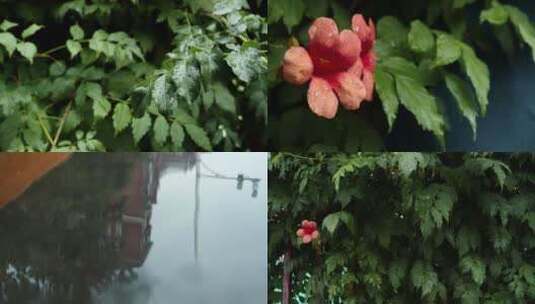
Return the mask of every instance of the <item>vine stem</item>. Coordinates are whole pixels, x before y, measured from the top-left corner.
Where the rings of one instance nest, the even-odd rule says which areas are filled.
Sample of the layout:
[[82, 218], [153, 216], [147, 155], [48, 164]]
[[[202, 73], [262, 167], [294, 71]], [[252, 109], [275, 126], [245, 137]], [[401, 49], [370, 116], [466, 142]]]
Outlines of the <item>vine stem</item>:
[[[46, 56], [63, 49], [67, 48], [66, 44], [64, 44], [59, 46], [58, 46], [48, 50], [42, 53], [39, 54], [42, 55]], [[78, 40], [79, 43], [89, 42], [91, 40], [89, 39]]]
[[46, 56], [50, 55], [50, 54], [63, 49], [66, 48], [66, 45], [60, 45], [60, 46], [53, 48], [42, 53], [40, 55]]
[[45, 58], [53, 60], [54, 62], [58, 62], [58, 60], [52, 56], [48, 54], [42, 53], [38, 53], [35, 57], [41, 58]]
[[308, 157], [296, 154], [289, 152], [281, 152], [281, 154], [289, 156], [300, 159], [312, 161], [317, 160], [317, 158]]
[[56, 149], [55, 148], [59, 140], [67, 115], [69, 114], [72, 103], [72, 99], [67, 106], [63, 115], [61, 119], [60, 124], [57, 131], [56, 132], [54, 139], [52, 143], [52, 149]]
[[44, 133], [47, 138], [47, 139], [51, 145], [53, 145], [53, 141], [51, 136], [49, 132], [47, 127], [45, 126], [43, 122], [40, 114], [37, 115], [39, 123]]
[[291, 268], [291, 244], [290, 244], [284, 256], [283, 267], [283, 275], [282, 298], [282, 304], [290, 304], [291, 294], [291, 277], [292, 273]]

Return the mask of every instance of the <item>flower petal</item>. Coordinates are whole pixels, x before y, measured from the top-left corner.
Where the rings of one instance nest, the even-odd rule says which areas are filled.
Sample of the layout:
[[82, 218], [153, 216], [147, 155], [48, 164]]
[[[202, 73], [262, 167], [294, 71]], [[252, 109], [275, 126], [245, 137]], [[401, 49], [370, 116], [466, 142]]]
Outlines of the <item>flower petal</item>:
[[316, 222], [314, 221], [307, 221], [307, 222], [303, 224], [303, 228], [312, 230], [316, 229]]
[[318, 238], [319, 237], [319, 233], [317, 230], [313, 232], [312, 235], [311, 234], [313, 240]]
[[317, 77], [313, 77], [308, 90], [308, 94], [307, 98], [310, 109], [317, 115], [324, 118], [331, 119], [335, 117], [338, 107], [338, 100], [336, 96], [329, 83], [325, 80]]
[[362, 14], [357, 14], [353, 16], [352, 21], [352, 28], [354, 32], [358, 35], [362, 42], [370, 40], [374, 40], [375, 34], [375, 28], [373, 24], [373, 22], [371, 27], [367, 24]]
[[296, 234], [298, 237], [302, 237], [306, 234], [305, 233], [304, 229], [298, 229], [296, 233]]
[[376, 55], [374, 51], [372, 50], [368, 52], [361, 55], [361, 59], [363, 66], [363, 68], [372, 72], [376, 71], [375, 70], [376, 64]]
[[349, 30], [345, 30], [340, 33], [338, 42], [337, 43], [336, 48], [339, 55], [342, 59], [348, 65], [353, 65], [355, 61], [357, 61], [360, 55], [361, 51], [361, 42], [358, 36], [353, 32]]
[[306, 235], [302, 238], [303, 242], [303, 243], [307, 244], [311, 242], [312, 240], [312, 236], [310, 235]]
[[363, 64], [362, 60], [358, 59], [350, 68], [348, 71], [348, 72], [353, 74], [354, 75], [359, 78], [362, 76], [363, 68]]
[[366, 96], [366, 90], [365, 86], [361, 80], [353, 74], [347, 72], [345, 73], [340, 73], [337, 78], [339, 85], [335, 87], [335, 91], [341, 103], [346, 109], [351, 110], [355, 110], [359, 108], [361, 103]]
[[299, 85], [304, 84], [309, 81], [312, 75], [314, 68], [312, 60], [309, 55], [306, 49], [302, 47], [292, 47], [287, 50], [283, 59], [283, 78], [288, 82], [292, 84]]
[[365, 100], [370, 101], [374, 100], [373, 99], [374, 87], [374, 75], [371, 71], [367, 70], [364, 70], [363, 75], [362, 82], [363, 82], [366, 89], [366, 93]]
[[338, 40], [339, 35], [339, 31], [337, 25], [333, 19], [324, 17], [320, 17], [315, 20], [311, 26], [308, 31], [310, 43], [311, 45], [320, 46], [326, 48], [330, 48], [334, 47]]
[[370, 39], [375, 42], [376, 38], [376, 28], [374, 23], [372, 19], [369, 19], [369, 22], [368, 22], [370, 30]]

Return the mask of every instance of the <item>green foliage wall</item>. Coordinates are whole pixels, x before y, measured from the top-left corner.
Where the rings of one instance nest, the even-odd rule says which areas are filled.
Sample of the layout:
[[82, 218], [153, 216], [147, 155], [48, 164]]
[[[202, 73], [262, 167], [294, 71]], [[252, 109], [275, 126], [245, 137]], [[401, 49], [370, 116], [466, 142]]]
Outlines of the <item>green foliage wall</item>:
[[[271, 0], [268, 7], [269, 45], [270, 130], [271, 134], [270, 143], [276, 151], [292, 150], [329, 151], [368, 151], [384, 149], [384, 140], [395, 124], [401, 111], [408, 111], [421, 129], [433, 134], [439, 147], [445, 143], [449, 120], [444, 110], [446, 103], [452, 103], [451, 108], [457, 108], [472, 128], [474, 139], [477, 135], [477, 118], [485, 116], [489, 101], [489, 92], [492, 87], [492, 74], [487, 65], [488, 58], [518, 56], [523, 48], [532, 50], [535, 61], [535, 27], [528, 17], [534, 13], [523, 11], [506, 0], [412, 0], [408, 1], [322, 0], [315, 1], [297, 0]], [[375, 75], [377, 93], [373, 102], [367, 103], [357, 111], [343, 111], [333, 120], [321, 119], [310, 113], [306, 105], [306, 86], [297, 87], [283, 82], [279, 72], [284, 52], [297, 40], [303, 46], [308, 42], [307, 31], [314, 19], [321, 16], [333, 17], [340, 29], [349, 28], [351, 16], [357, 13], [373, 19], [377, 26], [377, 41], [375, 49], [378, 56], [377, 69]]]
[[[430, 154], [415, 153], [301, 154], [276, 153], [271, 156], [269, 176], [269, 265], [270, 303], [280, 303], [283, 269], [282, 257], [290, 252], [291, 259], [287, 267], [292, 273], [292, 303], [534, 303], [535, 296], [535, 154], [456, 153]], [[297, 243], [296, 230], [303, 219], [315, 220], [321, 228], [320, 242], [310, 245]]]
[[261, 149], [264, 144], [263, 132], [267, 117], [267, 102], [264, 75], [267, 65], [265, 36], [267, 32], [262, 1], [233, 0], [129, 1], [102, 0], [44, 1], [21, 1], [1, 0], [0, 5], [0, 150], [7, 151], [113, 151], [140, 150], [144, 151], [233, 150]]

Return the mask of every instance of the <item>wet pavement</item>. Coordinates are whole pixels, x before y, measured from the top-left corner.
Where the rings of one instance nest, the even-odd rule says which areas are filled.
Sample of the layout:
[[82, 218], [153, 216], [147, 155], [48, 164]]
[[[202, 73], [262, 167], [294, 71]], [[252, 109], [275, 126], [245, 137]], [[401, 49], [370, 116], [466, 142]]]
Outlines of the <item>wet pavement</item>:
[[117, 154], [75, 154], [34, 181], [27, 190], [0, 210], [0, 303], [141, 303], [230, 303], [264, 303], [267, 296], [267, 153], [186, 153], [164, 154], [157, 153]]

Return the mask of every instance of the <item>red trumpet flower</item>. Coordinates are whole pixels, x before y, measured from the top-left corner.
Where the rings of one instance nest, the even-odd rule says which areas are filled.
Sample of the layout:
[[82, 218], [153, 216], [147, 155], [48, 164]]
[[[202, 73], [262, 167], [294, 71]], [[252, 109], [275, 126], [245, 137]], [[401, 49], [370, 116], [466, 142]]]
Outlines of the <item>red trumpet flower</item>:
[[317, 229], [317, 225], [315, 221], [313, 221], [303, 220], [301, 224], [301, 228], [297, 230], [297, 236], [300, 237], [303, 243], [306, 244], [310, 243], [313, 240], [317, 239], [319, 236], [319, 232]]
[[375, 27], [372, 21], [366, 23], [362, 15], [355, 15], [352, 20], [352, 30], [344, 30], [340, 33], [334, 20], [324, 17], [317, 18], [308, 31], [310, 41], [306, 49], [302, 47], [292, 47], [286, 53], [283, 60], [283, 77], [287, 82], [297, 85], [302, 85], [311, 80], [307, 96], [309, 106], [312, 111], [319, 116], [331, 119], [335, 117], [339, 102], [348, 110], [357, 110], [363, 100], [371, 101], [373, 97], [374, 83], [374, 74], [376, 57], [373, 49], [375, 42]]

